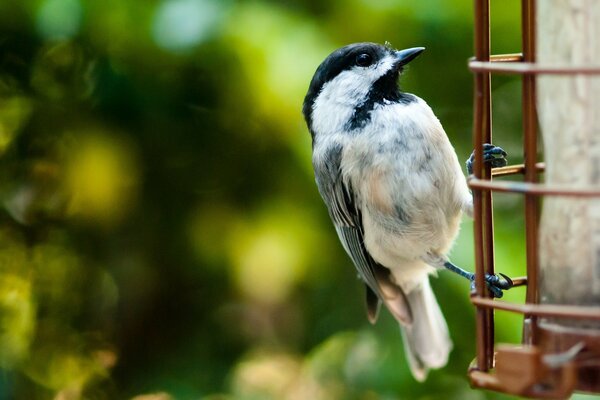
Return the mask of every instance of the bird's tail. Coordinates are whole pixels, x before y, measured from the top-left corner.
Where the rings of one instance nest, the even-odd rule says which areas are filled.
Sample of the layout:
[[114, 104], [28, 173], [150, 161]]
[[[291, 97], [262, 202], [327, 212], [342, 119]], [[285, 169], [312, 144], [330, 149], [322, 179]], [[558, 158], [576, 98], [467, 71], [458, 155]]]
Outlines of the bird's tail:
[[401, 328], [405, 351], [412, 373], [416, 380], [425, 381], [429, 369], [442, 367], [447, 363], [452, 344], [446, 322], [429, 283], [427, 276], [419, 286], [410, 291], [407, 297], [413, 316], [413, 323], [405, 326], [401, 324]]

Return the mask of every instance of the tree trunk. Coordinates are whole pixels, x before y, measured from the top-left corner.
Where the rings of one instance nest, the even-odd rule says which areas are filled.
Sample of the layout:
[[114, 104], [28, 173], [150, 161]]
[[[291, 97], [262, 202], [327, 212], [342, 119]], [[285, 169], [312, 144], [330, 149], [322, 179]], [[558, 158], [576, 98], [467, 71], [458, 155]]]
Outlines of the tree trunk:
[[[544, 143], [546, 167], [545, 177], [548, 184], [560, 184], [583, 188], [600, 187], [600, 76], [546, 76], [538, 78], [538, 108]], [[540, 262], [541, 272], [540, 301], [544, 303], [581, 305], [600, 305], [600, 200], [569, 197], [549, 197], [545, 197], [540, 228]], [[538, 1], [537, 59], [540, 64], [565, 65], [600, 65], [600, 0], [568, 0], [550, 1]]]
[[[545, 183], [588, 189], [600, 187], [600, 76], [541, 75], [537, 80], [538, 112], [543, 139], [546, 165]], [[543, 199], [542, 217], [540, 222], [539, 245], [540, 280], [539, 297], [541, 303], [592, 306], [600, 306], [600, 199], [548, 196]], [[600, 0], [542, 0], [537, 2], [537, 62], [544, 65], [568, 65], [581, 66], [600, 65]], [[598, 359], [600, 339], [600, 322], [546, 318], [539, 322], [539, 344], [545, 353], [564, 352], [583, 342], [585, 346], [575, 359], [578, 370], [578, 389], [595, 392], [600, 391], [600, 367], [583, 360]]]

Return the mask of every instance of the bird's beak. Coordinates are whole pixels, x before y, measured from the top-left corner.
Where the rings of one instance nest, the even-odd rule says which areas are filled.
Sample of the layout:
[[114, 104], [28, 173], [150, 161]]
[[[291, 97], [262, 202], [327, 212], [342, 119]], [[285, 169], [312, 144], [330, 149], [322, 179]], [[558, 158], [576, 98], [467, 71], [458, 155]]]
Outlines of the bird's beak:
[[420, 55], [425, 49], [424, 47], [413, 47], [415, 48], [410, 48], [402, 50], [396, 51], [395, 54], [397, 61], [397, 66], [400, 67], [405, 65]]

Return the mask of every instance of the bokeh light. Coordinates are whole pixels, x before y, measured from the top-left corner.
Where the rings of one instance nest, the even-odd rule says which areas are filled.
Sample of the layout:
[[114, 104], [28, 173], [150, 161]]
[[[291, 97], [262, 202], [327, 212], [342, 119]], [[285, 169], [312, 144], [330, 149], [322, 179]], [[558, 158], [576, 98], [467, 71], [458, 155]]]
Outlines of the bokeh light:
[[13, 368], [28, 355], [30, 342], [35, 328], [35, 320], [36, 308], [32, 296], [30, 283], [27, 279], [5, 272], [0, 279], [0, 310], [2, 317], [0, 321], [0, 328], [2, 333], [0, 335], [0, 366], [3, 368]]
[[[414, 381], [406, 365], [398, 325], [385, 311], [373, 327], [364, 318], [364, 289], [337, 238], [315, 186], [311, 162], [311, 140], [300, 111], [311, 78], [320, 61], [336, 47], [355, 41], [388, 41], [398, 47], [426, 46], [427, 52], [403, 76], [401, 86], [427, 100], [444, 125], [462, 160], [471, 153], [472, 79], [465, 62], [472, 52], [472, 3], [458, 0], [336, 1], [106, 0], [0, 1], [0, 379], [0, 398], [36, 400], [121, 399], [150, 400], [286, 400], [507, 399], [511, 397], [471, 390], [464, 374], [474, 355], [474, 315], [465, 281], [441, 272], [432, 284], [450, 326], [455, 346], [448, 367], [432, 373], [424, 386]], [[500, 270], [509, 275], [523, 275], [522, 206], [515, 198], [496, 197], [496, 260]], [[494, 80], [494, 135], [517, 162], [521, 144], [517, 80]], [[519, 0], [493, 3], [495, 52], [519, 52]], [[472, 222], [465, 220], [451, 258], [466, 269], [473, 269]], [[519, 342], [521, 320], [500, 313], [496, 336], [503, 341]], [[520, 302], [524, 293], [512, 290], [506, 298]]]
[[122, 141], [103, 133], [94, 132], [81, 134], [82, 138], [69, 140], [68, 159], [65, 168], [65, 189], [69, 198], [68, 213], [85, 219], [89, 219], [108, 224], [112, 224], [122, 219], [134, 204], [140, 174], [135, 152], [133, 147]]
[[80, 0], [44, 0], [40, 5], [37, 16], [37, 29], [43, 37], [50, 39], [66, 39], [75, 36], [78, 32], [81, 25], [83, 14], [83, 8]]
[[159, 46], [165, 49], [175, 51], [181, 51], [186, 50], [210, 38], [222, 20], [227, 6], [224, 1], [206, 0], [166, 0], [157, 8], [152, 31], [154, 39]]
[[[32, 110], [32, 106], [31, 102], [27, 97], [14, 94], [3, 93], [2, 99], [0, 102], [0, 155], [4, 153], [19, 133], [24, 123], [30, 115]], [[4, 89], [5, 92], [7, 88], [1, 88]]]

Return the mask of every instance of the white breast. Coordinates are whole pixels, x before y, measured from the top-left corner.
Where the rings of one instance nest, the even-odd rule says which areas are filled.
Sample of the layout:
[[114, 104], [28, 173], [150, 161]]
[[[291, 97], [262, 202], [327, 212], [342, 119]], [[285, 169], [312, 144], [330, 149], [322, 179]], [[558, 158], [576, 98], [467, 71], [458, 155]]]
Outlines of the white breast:
[[410, 286], [410, 282], [422, 281], [422, 276], [433, 270], [419, 260], [428, 252], [435, 251], [445, 255], [457, 235], [462, 206], [470, 197], [457, 157], [441, 125], [431, 110], [423, 100], [418, 100], [408, 104], [392, 104], [378, 106], [371, 114], [371, 123], [359, 134], [345, 138], [342, 167], [344, 179], [352, 185], [362, 210], [366, 247], [375, 260], [394, 271], [394, 275], [402, 286]]

